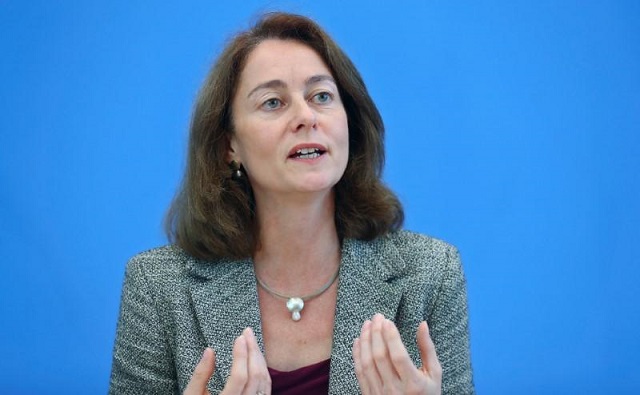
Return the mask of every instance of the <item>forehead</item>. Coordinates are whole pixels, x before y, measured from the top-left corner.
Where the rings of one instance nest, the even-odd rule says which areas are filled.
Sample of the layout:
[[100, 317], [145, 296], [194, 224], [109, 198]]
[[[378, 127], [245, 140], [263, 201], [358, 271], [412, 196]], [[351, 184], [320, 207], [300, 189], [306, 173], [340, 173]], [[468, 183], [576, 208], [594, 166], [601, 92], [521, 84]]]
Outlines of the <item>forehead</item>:
[[269, 39], [260, 43], [249, 55], [240, 77], [239, 90], [252, 89], [252, 86], [272, 80], [281, 80], [286, 82], [293, 83], [299, 79], [303, 80], [312, 75], [333, 75], [318, 53], [310, 47], [300, 42], [292, 40]]

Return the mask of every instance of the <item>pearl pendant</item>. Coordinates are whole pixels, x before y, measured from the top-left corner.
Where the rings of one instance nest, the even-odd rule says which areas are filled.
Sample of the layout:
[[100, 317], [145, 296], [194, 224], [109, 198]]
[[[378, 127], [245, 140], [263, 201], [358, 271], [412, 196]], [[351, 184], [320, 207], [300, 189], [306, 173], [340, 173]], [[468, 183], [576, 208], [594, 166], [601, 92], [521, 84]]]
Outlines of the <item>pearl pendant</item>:
[[304, 307], [304, 301], [300, 298], [296, 297], [292, 297], [287, 300], [286, 305], [287, 309], [292, 313], [292, 317], [291, 317], [293, 321], [298, 321], [302, 318], [300, 313], [301, 311]]

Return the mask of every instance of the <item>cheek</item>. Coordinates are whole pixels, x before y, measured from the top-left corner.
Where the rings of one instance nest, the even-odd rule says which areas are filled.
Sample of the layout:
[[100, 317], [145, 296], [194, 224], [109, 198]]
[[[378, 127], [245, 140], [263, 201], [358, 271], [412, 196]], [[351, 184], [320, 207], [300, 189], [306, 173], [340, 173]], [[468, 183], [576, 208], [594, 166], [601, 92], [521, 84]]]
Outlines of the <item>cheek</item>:
[[348, 127], [345, 122], [345, 126], [341, 129], [342, 131], [339, 136], [336, 136], [336, 141], [340, 151], [342, 159], [345, 169], [347, 165], [349, 160], [349, 134]]
[[250, 158], [254, 157], [259, 154], [260, 142], [256, 142], [256, 138], [260, 135], [256, 132], [256, 128], [251, 123], [244, 120], [243, 121], [234, 123], [234, 136], [232, 140], [231, 146], [238, 158], [240, 160], [244, 163], [248, 162]]
[[340, 126], [339, 130], [341, 131], [339, 138], [347, 153], [349, 150], [349, 132], [348, 121], [345, 114]]
[[238, 145], [238, 153], [242, 161], [247, 169], [251, 168], [253, 172], [258, 171], [263, 168], [266, 162], [270, 162], [275, 156], [276, 148], [273, 143], [273, 142], [268, 139], [255, 137], [250, 139], [245, 139], [240, 143]]

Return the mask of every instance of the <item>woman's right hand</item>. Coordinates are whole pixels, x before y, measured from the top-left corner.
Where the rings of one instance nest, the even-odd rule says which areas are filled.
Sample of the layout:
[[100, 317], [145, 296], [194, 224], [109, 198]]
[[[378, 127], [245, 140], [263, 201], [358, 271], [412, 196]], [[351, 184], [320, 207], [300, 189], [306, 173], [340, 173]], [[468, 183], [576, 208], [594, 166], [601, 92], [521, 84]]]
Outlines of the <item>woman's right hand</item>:
[[[264, 357], [260, 351], [254, 334], [251, 328], [246, 328], [240, 336], [235, 340], [232, 353], [233, 359], [230, 375], [221, 395], [234, 395], [241, 394], [254, 395], [258, 394], [269, 395], [271, 391], [271, 380]], [[215, 369], [215, 353], [213, 349], [206, 348], [185, 390], [183, 395], [210, 395], [207, 385]]]

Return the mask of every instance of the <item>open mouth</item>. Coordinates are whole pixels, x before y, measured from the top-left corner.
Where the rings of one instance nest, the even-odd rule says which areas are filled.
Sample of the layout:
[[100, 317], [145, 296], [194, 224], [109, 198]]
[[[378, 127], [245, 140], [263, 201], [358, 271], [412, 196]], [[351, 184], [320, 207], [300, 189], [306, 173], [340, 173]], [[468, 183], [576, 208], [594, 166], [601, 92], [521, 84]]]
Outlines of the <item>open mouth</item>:
[[324, 151], [318, 148], [301, 148], [303, 149], [299, 149], [289, 156], [290, 158], [299, 159], [312, 159], [317, 158], [324, 154], [327, 151]]

